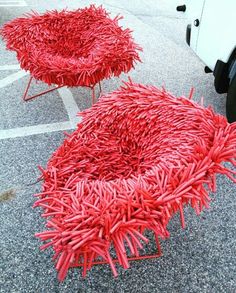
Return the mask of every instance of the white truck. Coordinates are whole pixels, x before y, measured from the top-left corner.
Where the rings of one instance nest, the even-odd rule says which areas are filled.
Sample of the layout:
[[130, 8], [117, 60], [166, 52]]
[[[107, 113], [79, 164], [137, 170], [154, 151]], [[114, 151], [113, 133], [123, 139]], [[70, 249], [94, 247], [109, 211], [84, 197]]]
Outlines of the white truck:
[[177, 11], [185, 12], [190, 22], [187, 27], [186, 32], [186, 42], [206, 65], [205, 70], [206, 73], [213, 72], [215, 79], [214, 83], [216, 91], [219, 93], [227, 93], [226, 110], [227, 118], [230, 123], [236, 121], [236, 0], [186, 0], [184, 4], [177, 7]]

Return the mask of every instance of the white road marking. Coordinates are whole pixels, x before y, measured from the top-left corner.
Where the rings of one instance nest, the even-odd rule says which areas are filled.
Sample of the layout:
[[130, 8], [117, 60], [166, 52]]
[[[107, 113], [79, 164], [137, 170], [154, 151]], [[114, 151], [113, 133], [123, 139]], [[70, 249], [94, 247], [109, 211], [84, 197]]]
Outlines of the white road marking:
[[[75, 129], [77, 125], [82, 119], [76, 115], [80, 112], [80, 110], [75, 101], [71, 92], [66, 86], [62, 88], [58, 89], [59, 94], [61, 97], [69, 117], [70, 121], [60, 122], [48, 124], [43, 124], [23, 127], [7, 129], [0, 130], [0, 140], [27, 136], [47, 133], [66, 130]], [[0, 88], [2, 88], [25, 76], [29, 74], [29, 73], [23, 70], [20, 70], [0, 80]], [[17, 70], [21, 67], [17, 65], [4, 65], [0, 66], [0, 70]]]
[[0, 0], [0, 7], [21, 7], [28, 6], [26, 2], [27, 1], [21, 0]]
[[13, 138], [22, 137], [33, 135], [48, 133], [52, 132], [68, 130], [72, 129], [71, 125], [72, 124], [68, 121], [65, 122], [61, 122], [48, 124], [44, 124], [31, 126], [17, 128], [0, 130], [0, 140], [5, 139]]
[[17, 70], [21, 69], [19, 64], [13, 64], [11, 65], [0, 65], [0, 71], [3, 70]]
[[70, 90], [66, 87], [61, 87], [63, 88], [58, 89], [58, 91], [61, 97], [68, 114], [71, 123], [71, 127], [73, 128], [77, 128], [76, 127], [79, 122], [81, 122], [81, 117], [78, 117], [77, 115], [80, 111], [80, 110], [77, 105]]
[[23, 77], [29, 74], [28, 72], [22, 70], [20, 71], [19, 71], [8, 76], [0, 80], [0, 88], [2, 88], [6, 86]]

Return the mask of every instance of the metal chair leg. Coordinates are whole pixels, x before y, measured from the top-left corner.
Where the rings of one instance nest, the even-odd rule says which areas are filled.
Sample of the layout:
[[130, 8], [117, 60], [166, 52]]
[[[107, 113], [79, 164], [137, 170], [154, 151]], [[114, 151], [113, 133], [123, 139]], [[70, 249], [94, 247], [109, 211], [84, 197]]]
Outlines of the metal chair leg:
[[99, 84], [100, 96], [102, 92], [101, 82], [99, 80]]
[[91, 87], [92, 91], [92, 105], [95, 104], [98, 99], [101, 95], [102, 91], [102, 89], [100, 81], [98, 82], [99, 88], [99, 97], [98, 98], [96, 97], [95, 88], [96, 85], [95, 85]]
[[31, 75], [30, 78], [25, 90], [24, 94], [23, 95], [23, 99], [24, 101], [28, 101], [33, 99], [39, 96], [43, 95], [47, 93], [55, 90], [60, 88], [64, 86], [64, 85], [54, 87], [45, 91], [43, 91], [38, 94], [31, 96], [27, 96], [29, 89], [33, 78]]
[[95, 86], [93, 86], [92, 89], [92, 105], [96, 103], [96, 99], [95, 90]]

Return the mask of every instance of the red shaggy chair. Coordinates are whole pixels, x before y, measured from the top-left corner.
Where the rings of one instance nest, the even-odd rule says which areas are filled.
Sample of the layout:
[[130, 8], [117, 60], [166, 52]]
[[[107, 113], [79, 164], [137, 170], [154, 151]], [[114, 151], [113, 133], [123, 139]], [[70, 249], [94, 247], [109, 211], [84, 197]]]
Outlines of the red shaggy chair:
[[[145, 230], [153, 231], [159, 248], [158, 237], [164, 238], [168, 237], [167, 224], [175, 213], [179, 212], [182, 226], [185, 226], [184, 207], [189, 204], [198, 214], [210, 204], [209, 191], [216, 192], [216, 173], [224, 174], [236, 183], [235, 171], [225, 167], [222, 163], [229, 162], [236, 167], [236, 123], [230, 125], [224, 117], [213, 112], [211, 108], [205, 108], [184, 97], [176, 98], [164, 90], [129, 82], [119, 90], [102, 97], [93, 107], [82, 113], [83, 119], [76, 131], [71, 133], [50, 159], [46, 169], [42, 169], [42, 176], [44, 180], [43, 189], [35, 205], [43, 208], [42, 217], [47, 218], [47, 230], [35, 235], [47, 243], [40, 248], [44, 249], [50, 246], [55, 250], [54, 260], [60, 281], [64, 279], [70, 267], [83, 266], [83, 276], [95, 263], [109, 263], [113, 272], [117, 276], [115, 261], [126, 269], [129, 265], [129, 256], [135, 256], [130, 260], [154, 257], [139, 255], [143, 247], [143, 241], [149, 243]], [[117, 259], [113, 260], [110, 253], [112, 247], [116, 253]]]
[[[110, 18], [107, 12], [101, 7], [96, 7], [92, 4], [90, 7], [73, 11], [49, 11], [42, 15], [35, 13], [26, 15], [24, 18], [18, 18], [4, 25], [1, 31], [1, 35], [6, 42], [7, 49], [16, 51], [18, 59], [22, 68], [30, 72], [31, 77], [24, 96], [24, 100], [28, 100], [39, 95], [31, 97], [26, 97], [32, 78], [42, 81], [50, 85], [56, 84], [58, 88], [64, 86], [74, 87], [75, 86], [83, 86], [92, 88], [103, 79], [107, 79], [113, 76], [118, 76], [123, 72], [127, 73], [133, 68], [136, 61], [140, 61], [138, 51], [142, 49], [134, 43], [130, 29], [123, 29], [118, 25], [118, 21], [121, 17]], [[39, 94], [40, 95], [55, 89], [54, 88]]]

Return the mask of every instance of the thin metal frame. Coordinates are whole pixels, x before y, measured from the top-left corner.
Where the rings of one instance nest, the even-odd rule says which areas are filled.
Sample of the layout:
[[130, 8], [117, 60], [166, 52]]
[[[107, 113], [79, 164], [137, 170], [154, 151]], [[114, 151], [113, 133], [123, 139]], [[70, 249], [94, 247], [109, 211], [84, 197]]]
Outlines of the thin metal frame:
[[25, 90], [24, 94], [23, 95], [23, 99], [24, 101], [28, 101], [33, 99], [37, 97], [45, 94], [49, 92], [53, 91], [62, 87], [64, 87], [64, 85], [54, 87], [54, 88], [49, 89], [45, 91], [43, 91], [35, 95], [31, 96], [27, 96], [30, 86], [32, 82], [33, 77], [31, 75], [30, 78]]
[[[142, 260], [158, 258], [161, 257], [162, 253], [160, 242], [158, 238], [159, 237], [155, 235], [155, 240], [157, 249], [157, 253], [149, 255], [138, 256], [130, 257], [127, 258], [128, 261], [138, 261]], [[86, 267], [89, 271], [93, 265], [96, 265], [109, 264], [109, 262], [104, 260], [100, 260], [102, 261], [96, 261], [83, 263], [83, 262], [71, 264], [70, 268], [77, 267]], [[120, 261], [117, 259], [113, 259], [111, 260], [115, 263], [117, 263]]]
[[[23, 95], [22, 99], [26, 102], [40, 96], [53, 91], [63, 87], [66, 85], [63, 85], [57, 86], [41, 92], [37, 94], [31, 96], [27, 96], [28, 92], [32, 82], [33, 78], [33, 76], [30, 76], [30, 78]], [[96, 98], [95, 91], [95, 86], [91, 87], [90, 87], [92, 91], [92, 104], [95, 104], [98, 99]], [[99, 85], [100, 95], [101, 97], [102, 90], [100, 81], [98, 83]]]

